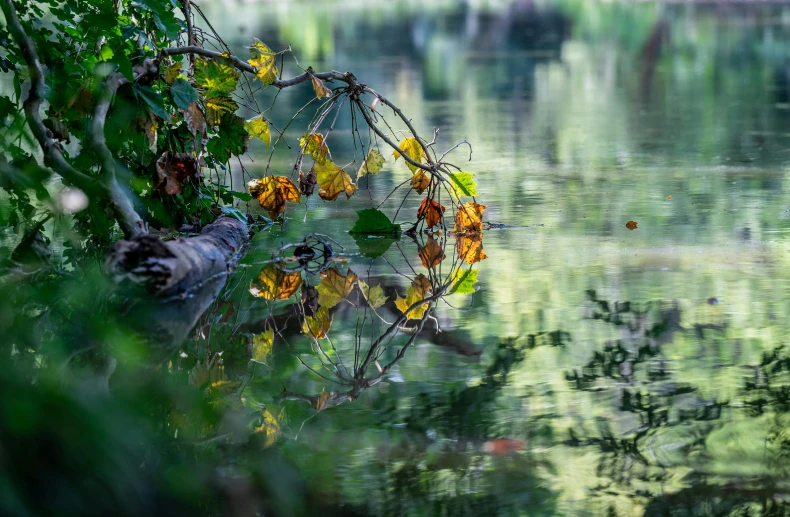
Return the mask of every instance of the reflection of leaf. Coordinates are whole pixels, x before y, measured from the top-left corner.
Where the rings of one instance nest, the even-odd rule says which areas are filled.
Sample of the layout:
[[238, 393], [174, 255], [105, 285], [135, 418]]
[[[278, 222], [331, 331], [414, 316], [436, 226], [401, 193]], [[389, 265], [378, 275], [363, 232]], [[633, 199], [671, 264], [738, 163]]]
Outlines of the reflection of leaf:
[[199, 87], [204, 89], [213, 94], [228, 94], [235, 91], [239, 77], [239, 74], [232, 65], [225, 59], [218, 58], [208, 60], [200, 59], [196, 60], [194, 76], [195, 82]]
[[252, 360], [258, 362], [265, 364], [267, 357], [271, 354], [273, 347], [273, 342], [274, 334], [272, 328], [268, 328], [263, 332], [254, 336], [253, 335], [252, 350]]
[[420, 170], [414, 174], [410, 181], [410, 185], [418, 194], [422, 194], [429, 186], [431, 181], [431, 176], [424, 171]]
[[[419, 141], [414, 138], [405, 138], [400, 142], [399, 147], [401, 151], [415, 162], [421, 163], [423, 158], [427, 158]], [[401, 156], [401, 152], [396, 150], [392, 152], [396, 162]], [[417, 167], [406, 161], [408, 168], [413, 172], [417, 171]]]
[[197, 177], [199, 170], [196, 159], [192, 156], [186, 153], [174, 153], [167, 151], [156, 161], [156, 171], [158, 182], [155, 188], [169, 195], [181, 194], [182, 190], [181, 182], [189, 178]]
[[371, 149], [368, 153], [362, 165], [358, 171], [357, 177], [358, 179], [370, 173], [371, 174], [377, 175], [381, 170], [385, 161], [383, 156], [375, 149]]
[[451, 282], [452, 284], [450, 292], [458, 294], [470, 294], [475, 292], [474, 286], [477, 282], [478, 271], [474, 270], [458, 268], [453, 273], [451, 277]]
[[331, 326], [332, 321], [329, 316], [329, 312], [327, 308], [323, 306], [320, 306], [314, 315], [305, 317], [302, 326], [303, 332], [319, 339], [325, 338]]
[[256, 38], [254, 43], [250, 50], [252, 58], [247, 62], [256, 69], [256, 78], [260, 80], [265, 87], [271, 84], [276, 80], [278, 71], [276, 65], [276, 54], [267, 46]]
[[327, 87], [324, 84], [321, 80], [316, 77], [311, 75], [312, 82], [317, 98], [323, 98], [332, 97], [332, 91]]
[[317, 163], [322, 164], [326, 163], [326, 157], [329, 152], [328, 148], [324, 140], [324, 136], [319, 133], [314, 134], [305, 134], [299, 139], [300, 147], [304, 149], [304, 153], [312, 157]]
[[260, 204], [268, 213], [272, 219], [276, 219], [279, 215], [283, 213], [286, 207], [286, 201], [297, 203], [300, 201], [300, 191], [287, 177], [279, 176], [270, 176], [250, 181], [248, 184], [249, 193], [258, 200]]
[[445, 259], [445, 254], [442, 247], [439, 244], [432, 236], [429, 236], [427, 241], [424, 247], [420, 247], [418, 253], [424, 267], [431, 268], [437, 265]]
[[424, 198], [418, 210], [418, 217], [424, 218], [429, 229], [438, 224], [442, 221], [445, 210], [445, 207], [441, 205], [433, 199]]
[[455, 222], [455, 232], [468, 231], [478, 231], [482, 230], [482, 216], [486, 206], [472, 202], [468, 202], [458, 207]]
[[315, 403], [314, 409], [319, 412], [326, 408], [328, 402], [332, 394], [331, 392], [325, 392], [322, 387], [322, 391]]
[[626, 223], [626, 227], [630, 230], [633, 230], [637, 229], [638, 225], [639, 224], [635, 221], [629, 221]]
[[370, 307], [376, 309], [384, 305], [387, 300], [387, 298], [380, 284], [371, 288], [364, 282], [360, 280], [358, 284], [366, 299]]
[[482, 243], [482, 234], [478, 233], [473, 234], [456, 235], [456, 250], [459, 258], [470, 264], [474, 264], [487, 258], [487, 255], [484, 253]]
[[358, 247], [361, 254], [366, 257], [375, 258], [382, 256], [387, 252], [392, 243], [399, 240], [397, 236], [365, 235], [364, 234], [352, 233], [352, 235]]
[[222, 94], [211, 94], [206, 97], [206, 118], [209, 126], [214, 127], [219, 123], [224, 114], [233, 114], [238, 108], [237, 103], [229, 96]]
[[291, 272], [287, 273], [278, 268], [275, 264], [267, 264], [261, 271], [258, 277], [251, 281], [250, 293], [254, 296], [270, 300], [277, 300], [289, 298], [297, 291], [302, 283], [301, 275], [299, 271]]
[[345, 277], [341, 273], [334, 267], [321, 273], [322, 280], [316, 288], [319, 294], [319, 304], [328, 308], [332, 308], [349, 295], [354, 286], [357, 281], [357, 276], [350, 269]]
[[392, 223], [384, 213], [374, 208], [371, 208], [357, 211], [358, 219], [354, 226], [350, 231], [351, 234], [386, 235], [398, 235], [400, 232], [400, 227]]
[[319, 195], [323, 200], [334, 201], [341, 193], [345, 193], [347, 200], [356, 192], [357, 188], [352, 181], [348, 174], [341, 168], [332, 162], [328, 160], [323, 164], [316, 162], [314, 168], [319, 189]]
[[281, 425], [275, 416], [268, 410], [262, 410], [261, 426], [253, 428], [255, 433], [264, 433], [265, 435], [264, 447], [270, 447], [275, 443], [281, 432]]
[[408, 319], [421, 319], [424, 315], [428, 308], [428, 303], [423, 304], [410, 310], [409, 309], [412, 305], [425, 299], [426, 294], [431, 290], [431, 285], [429, 279], [420, 273], [413, 281], [408, 290], [406, 298], [402, 298], [398, 296], [395, 302], [397, 308], [406, 315]]
[[476, 184], [473, 178], [473, 174], [468, 172], [460, 172], [448, 174], [452, 188], [455, 193], [459, 198], [463, 196], [477, 196]]
[[246, 121], [244, 125], [245, 130], [250, 134], [250, 138], [258, 138], [268, 146], [270, 145], [270, 139], [271, 139], [269, 126], [268, 122], [261, 116]]

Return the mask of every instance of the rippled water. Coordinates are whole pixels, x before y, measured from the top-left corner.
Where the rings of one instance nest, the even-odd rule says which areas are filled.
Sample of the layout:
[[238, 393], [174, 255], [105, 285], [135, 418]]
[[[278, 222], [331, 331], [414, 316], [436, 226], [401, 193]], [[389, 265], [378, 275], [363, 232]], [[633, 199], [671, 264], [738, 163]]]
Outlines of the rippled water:
[[[215, 2], [204, 9], [238, 52], [256, 36], [277, 50], [291, 45], [302, 66], [349, 71], [400, 106], [424, 136], [438, 126], [440, 151], [466, 138], [474, 151], [456, 150], [456, 164], [477, 175], [478, 201], [488, 206], [485, 219], [497, 226], [483, 232], [484, 259], [471, 266], [457, 258], [455, 237], [448, 236], [445, 261], [434, 268], [436, 289], [459, 268], [478, 271], [474, 294], [447, 295], [402, 358], [396, 356], [411, 335], [402, 331], [381, 355], [379, 366], [397, 360], [383, 381], [336, 405], [336, 395], [352, 388], [323, 378], [337, 379], [301, 330], [298, 296], [272, 303], [249, 294], [274, 251], [315, 231], [336, 239], [333, 268], [347, 278], [350, 270], [370, 286], [381, 285], [389, 301], [374, 315], [355, 291], [332, 308], [331, 348], [323, 358], [349, 369], [399, 314], [394, 304], [417, 275], [430, 273], [419, 256], [427, 237], [401, 238], [379, 259], [364, 257], [349, 233], [359, 209], [374, 207], [411, 174], [389, 155], [381, 175], [363, 181], [353, 199], [288, 207], [288, 223], [259, 233], [227, 293], [239, 329], [256, 334], [278, 324], [271, 360], [245, 377], [245, 397], [265, 405], [280, 425], [276, 443], [325, 499], [377, 515], [745, 515], [766, 514], [788, 496], [788, 360], [781, 348], [790, 329], [788, 162], [790, 155], [790, 7], [778, 6], [497, 2], [490, 5], [338, 2], [324, 4], [277, 2], [243, 4]], [[281, 93], [270, 118], [282, 129], [296, 110], [315, 95], [307, 84]], [[328, 143], [337, 163], [356, 161], [349, 114], [343, 113]], [[273, 173], [289, 175], [296, 153], [294, 142], [311, 118], [303, 115], [285, 132], [293, 149], [280, 145], [270, 161]], [[235, 171], [234, 183], [265, 174], [270, 151], [254, 142], [245, 177]], [[402, 204], [397, 221], [413, 220], [421, 197], [412, 194]], [[401, 190], [380, 208], [393, 216], [404, 198]], [[321, 274], [303, 273], [304, 286], [321, 284]], [[325, 410], [314, 412], [322, 393], [333, 393]], [[269, 106], [272, 91], [257, 95], [260, 106]], [[310, 398], [275, 399], [284, 390]]]

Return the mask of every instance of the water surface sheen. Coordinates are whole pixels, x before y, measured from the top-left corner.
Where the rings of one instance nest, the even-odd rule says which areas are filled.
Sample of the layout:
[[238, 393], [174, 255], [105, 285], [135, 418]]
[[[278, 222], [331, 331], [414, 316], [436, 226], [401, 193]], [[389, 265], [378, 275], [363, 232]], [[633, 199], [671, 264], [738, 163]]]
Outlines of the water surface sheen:
[[[303, 206], [289, 206], [287, 224], [256, 234], [250, 253], [230, 283], [237, 321], [253, 332], [264, 332], [269, 316], [292, 330], [275, 337], [272, 357], [257, 369], [243, 394], [268, 406], [281, 427], [276, 444], [326, 499], [374, 515], [748, 515], [777, 510], [788, 495], [790, 358], [783, 349], [790, 329], [788, 162], [790, 153], [790, 8], [781, 6], [626, 5], [578, 1], [549, 4], [504, 1], [486, 7], [449, 2], [213, 3], [204, 10], [239, 53], [255, 36], [277, 50], [291, 45], [302, 66], [348, 71], [399, 105], [426, 137], [438, 126], [440, 151], [466, 138], [474, 149], [454, 152], [454, 164], [477, 175], [478, 202], [487, 205], [485, 220], [505, 226], [486, 230], [481, 239], [486, 258], [471, 265], [457, 256], [456, 237], [438, 238], [447, 257], [429, 270], [424, 262], [428, 237], [401, 238], [380, 259], [363, 256], [349, 233], [359, 209], [375, 206], [411, 173], [388, 153], [382, 174], [360, 182], [358, 195], [329, 204], [315, 197]], [[420, 273], [433, 278], [435, 290], [460, 272], [477, 271], [474, 294], [451, 294], [439, 301], [424, 328], [399, 360], [397, 354], [412, 335], [403, 331], [380, 353], [379, 367], [396, 360], [384, 380], [341, 401], [338, 395], [352, 389], [312, 373], [305, 365], [336, 381], [339, 377], [320, 365], [321, 354], [288, 318], [301, 295], [274, 302], [249, 295], [273, 251], [314, 231], [329, 235], [345, 248], [342, 259], [324, 265], [323, 274], [302, 272], [300, 292], [325, 280], [329, 271], [382, 288], [389, 301], [374, 316], [353, 288], [328, 311], [334, 317], [323, 359], [351, 369], [400, 313], [393, 303]], [[328, 142], [336, 163], [360, 162], [350, 136], [351, 118], [344, 109]], [[315, 94], [307, 84], [281, 93], [270, 118], [280, 128]], [[286, 131], [292, 150], [280, 144], [271, 161], [272, 173], [290, 175], [296, 153], [295, 141], [311, 117], [302, 115]], [[270, 152], [258, 142], [252, 145], [248, 171], [254, 178], [264, 175]], [[413, 221], [421, 197], [412, 193], [399, 209], [397, 221]], [[402, 189], [380, 207], [392, 217], [403, 201]], [[334, 394], [321, 412], [314, 412], [322, 393]], [[269, 106], [274, 92], [259, 92], [260, 106]], [[292, 400], [271, 401], [286, 386]], [[286, 56], [285, 77], [299, 72]]]

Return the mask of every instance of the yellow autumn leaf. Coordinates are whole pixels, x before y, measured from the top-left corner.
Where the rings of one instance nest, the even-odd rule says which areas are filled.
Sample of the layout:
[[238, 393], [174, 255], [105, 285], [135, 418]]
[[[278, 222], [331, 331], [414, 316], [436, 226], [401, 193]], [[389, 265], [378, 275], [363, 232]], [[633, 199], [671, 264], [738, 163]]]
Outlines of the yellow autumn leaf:
[[251, 360], [265, 364], [268, 356], [272, 353], [274, 334], [272, 328], [268, 328], [263, 332], [254, 336], [253, 336]]
[[231, 61], [225, 57], [219, 57], [208, 60], [198, 59], [195, 63], [195, 70], [194, 75], [195, 83], [210, 94], [221, 95], [227, 95], [235, 90], [239, 79], [239, 74]]
[[323, 200], [334, 201], [341, 193], [345, 193], [348, 200], [357, 190], [357, 186], [352, 181], [349, 176], [341, 167], [328, 160], [323, 164], [316, 162], [314, 168], [319, 189], [319, 195]]
[[281, 427], [280, 423], [274, 415], [268, 410], [262, 410], [261, 426], [254, 427], [254, 433], [263, 433], [265, 436], [264, 447], [269, 447], [274, 444], [281, 433]]
[[208, 125], [212, 127], [218, 125], [223, 114], [230, 114], [235, 112], [238, 108], [237, 103], [229, 96], [222, 94], [218, 94], [214, 95], [210, 95], [206, 97], [206, 118]]
[[332, 392], [326, 392], [322, 387], [322, 391], [315, 403], [314, 407], [317, 412], [319, 412], [326, 408], [327, 405], [330, 398], [333, 394]]
[[370, 149], [362, 165], [358, 171], [357, 176], [358, 179], [368, 174], [372, 174], [377, 175], [381, 170], [385, 161], [383, 157], [377, 149]]
[[483, 211], [488, 207], [472, 202], [468, 202], [458, 207], [456, 215], [454, 231], [458, 232], [471, 231], [482, 231], [482, 221]]
[[429, 303], [422, 304], [410, 310], [409, 309], [412, 305], [423, 300], [431, 289], [431, 283], [425, 275], [420, 274], [413, 280], [411, 285], [408, 290], [406, 298], [398, 296], [395, 302], [397, 308], [406, 315], [408, 319], [421, 319], [424, 315], [428, 308]]
[[321, 80], [311, 75], [312, 82], [317, 98], [325, 98], [332, 97], [332, 91], [327, 87], [324, 84]]
[[181, 73], [182, 67], [182, 63], [175, 63], [165, 69], [164, 74], [164, 78], [168, 85], [172, 85]]
[[470, 264], [474, 264], [487, 258], [487, 255], [483, 252], [482, 237], [483, 237], [481, 233], [474, 233], [472, 234], [466, 233], [457, 235], [456, 236], [456, 251], [459, 258], [460, 259]]
[[329, 315], [329, 311], [326, 307], [320, 306], [319, 307], [313, 316], [306, 316], [302, 324], [302, 329], [305, 334], [309, 334], [317, 339], [325, 338], [331, 326], [332, 320]]
[[411, 186], [418, 194], [422, 194], [429, 186], [431, 181], [431, 176], [423, 170], [420, 170], [415, 173], [410, 181]]
[[249, 134], [250, 138], [258, 138], [265, 143], [267, 147], [270, 145], [271, 137], [268, 121], [261, 116], [245, 121], [244, 128]]
[[253, 296], [270, 300], [274, 300], [287, 299], [297, 292], [302, 283], [301, 275], [299, 271], [287, 272], [283, 271], [274, 264], [267, 264], [260, 272], [259, 276], [251, 281], [250, 292]]
[[260, 80], [265, 87], [271, 84], [276, 80], [278, 71], [276, 65], [276, 53], [263, 43], [256, 38], [254, 43], [250, 50], [252, 58], [247, 62], [256, 69], [256, 78]]
[[300, 201], [300, 192], [298, 188], [289, 178], [282, 176], [270, 176], [250, 181], [248, 184], [248, 190], [251, 195], [258, 200], [260, 204], [268, 213], [272, 219], [275, 219], [286, 210], [286, 201], [296, 203]]
[[364, 281], [360, 280], [358, 284], [369, 306], [376, 309], [384, 305], [388, 299], [380, 285], [377, 285], [371, 288]]
[[316, 288], [319, 295], [319, 304], [328, 308], [332, 308], [349, 295], [358, 279], [356, 274], [349, 270], [346, 276], [341, 275], [337, 268], [333, 267], [321, 273], [322, 280]]
[[311, 156], [316, 163], [323, 164], [325, 163], [327, 154], [330, 154], [323, 135], [319, 133], [313, 134], [303, 134], [299, 141], [300, 146], [304, 151], [305, 154]]
[[[415, 162], [422, 163], [423, 159], [427, 159], [427, 158], [419, 141], [415, 138], [408, 137], [402, 140], [399, 145], [400, 152], [396, 150], [392, 152], [396, 162], [401, 157], [402, 153], [405, 154]], [[418, 168], [407, 161], [407, 165], [412, 172], [416, 172]]]

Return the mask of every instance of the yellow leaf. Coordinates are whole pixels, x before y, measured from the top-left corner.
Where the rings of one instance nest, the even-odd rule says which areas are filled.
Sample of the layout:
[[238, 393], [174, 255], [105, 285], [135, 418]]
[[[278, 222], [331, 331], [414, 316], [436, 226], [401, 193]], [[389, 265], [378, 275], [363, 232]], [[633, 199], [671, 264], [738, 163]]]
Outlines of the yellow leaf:
[[429, 269], [437, 265], [445, 259], [445, 254], [442, 247], [438, 243], [432, 236], [429, 236], [425, 246], [419, 248], [418, 253], [424, 267], [429, 268]]
[[223, 114], [228, 113], [233, 113], [238, 109], [238, 105], [231, 97], [224, 95], [210, 95], [206, 97], [206, 112], [208, 125], [212, 127], [218, 125]]
[[287, 299], [296, 293], [302, 283], [301, 275], [299, 271], [289, 272], [284, 272], [274, 264], [267, 264], [261, 271], [258, 277], [251, 281], [250, 293], [254, 296], [270, 300], [274, 300]]
[[341, 275], [335, 267], [321, 273], [322, 282], [316, 288], [319, 295], [319, 304], [328, 308], [332, 308], [349, 295], [358, 279], [356, 274], [349, 270], [346, 276]]
[[273, 347], [273, 340], [274, 336], [272, 328], [268, 328], [263, 332], [254, 336], [253, 335], [252, 350], [252, 360], [258, 362], [265, 364], [267, 357], [271, 354]]
[[357, 176], [358, 179], [368, 174], [368, 173], [376, 175], [380, 172], [385, 161], [382, 155], [375, 149], [371, 149], [368, 153], [362, 165], [358, 171]]
[[472, 234], [462, 234], [456, 235], [456, 250], [459, 258], [470, 264], [474, 264], [487, 258], [487, 255], [484, 253], [482, 243], [482, 234], [478, 233]]
[[265, 209], [272, 219], [276, 219], [279, 215], [283, 213], [286, 207], [286, 201], [299, 203], [301, 194], [297, 186], [286, 177], [280, 176], [270, 176], [259, 179], [253, 180], [248, 183], [248, 189], [250, 194], [259, 201], [261, 207]]
[[365, 297], [369, 306], [376, 309], [384, 305], [388, 299], [380, 285], [375, 286], [371, 288], [364, 282], [360, 280], [359, 282], [359, 286]]
[[239, 74], [232, 63], [225, 57], [219, 57], [208, 60], [198, 59], [195, 64], [195, 69], [194, 78], [197, 85], [211, 94], [218, 95], [227, 95], [235, 90], [239, 79]]
[[324, 141], [324, 136], [319, 133], [314, 134], [304, 134], [300, 139], [300, 147], [304, 149], [304, 153], [312, 157], [317, 163], [322, 164], [326, 163], [326, 157], [329, 151], [327, 146]]
[[327, 87], [324, 84], [321, 80], [311, 75], [312, 82], [317, 98], [325, 98], [332, 97], [332, 91]]
[[[416, 162], [421, 163], [426, 156], [420, 143], [416, 138], [405, 138], [400, 142], [399, 147], [402, 152], [395, 150], [393, 154], [396, 162], [400, 158], [402, 153], [403, 153]], [[417, 167], [407, 162], [407, 165], [412, 172], [416, 172]]]
[[348, 200], [356, 191], [357, 187], [352, 181], [348, 174], [341, 168], [332, 162], [327, 160], [325, 164], [316, 163], [314, 167], [319, 188], [319, 195], [323, 200], [334, 201], [341, 193], [345, 193]]
[[264, 447], [269, 447], [274, 444], [281, 433], [281, 427], [280, 423], [274, 415], [268, 410], [262, 410], [261, 426], [254, 427], [254, 433], [263, 433], [265, 436]]
[[420, 170], [414, 174], [410, 182], [410, 184], [415, 191], [419, 194], [421, 194], [429, 187], [431, 180], [431, 176], [424, 171]]
[[269, 123], [261, 116], [246, 121], [244, 125], [245, 130], [250, 134], [250, 138], [258, 138], [265, 143], [267, 147], [270, 145], [271, 138], [270, 134]]
[[332, 320], [329, 315], [329, 311], [326, 307], [320, 306], [313, 316], [306, 316], [303, 322], [302, 327], [303, 332], [319, 339], [325, 338], [331, 326]]
[[168, 85], [172, 85], [181, 73], [182, 65], [181, 63], [176, 63], [166, 68], [164, 74], [164, 78]]
[[247, 62], [256, 69], [256, 77], [266, 86], [272, 84], [276, 79], [278, 71], [276, 65], [276, 54], [267, 46], [256, 38], [254, 43], [250, 50], [253, 57]]
[[445, 208], [433, 199], [424, 198], [418, 210], [418, 217], [424, 218], [429, 229], [438, 224], [442, 221]]
[[468, 202], [458, 207], [456, 215], [454, 231], [458, 232], [471, 231], [482, 231], [482, 216], [486, 206], [472, 202]]
[[395, 302], [396, 306], [402, 313], [406, 314], [408, 319], [421, 319], [428, 308], [429, 303], [422, 304], [410, 310], [409, 309], [412, 305], [425, 299], [426, 294], [431, 290], [431, 285], [429, 279], [420, 273], [413, 281], [409, 289], [406, 298], [402, 298], [398, 296]]
[[324, 391], [322, 387], [322, 391], [317, 400], [314, 407], [317, 412], [319, 412], [326, 408], [327, 405], [330, 398], [333, 393]]

